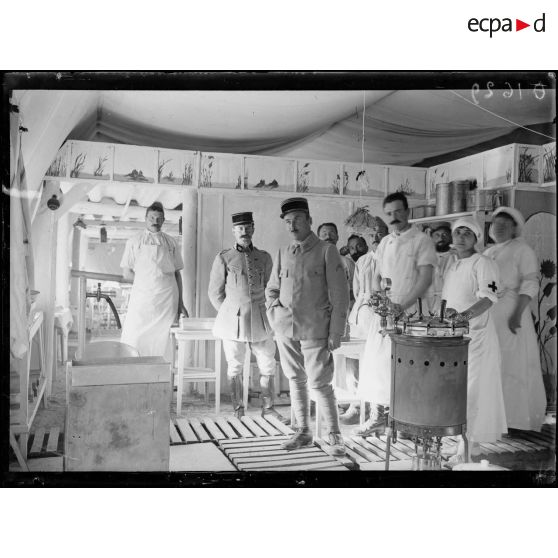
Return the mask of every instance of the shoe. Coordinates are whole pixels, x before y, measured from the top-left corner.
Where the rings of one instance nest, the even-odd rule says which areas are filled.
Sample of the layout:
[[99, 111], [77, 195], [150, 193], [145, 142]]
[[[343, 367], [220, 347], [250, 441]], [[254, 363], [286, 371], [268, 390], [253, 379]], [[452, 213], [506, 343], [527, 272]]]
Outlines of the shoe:
[[238, 419], [241, 419], [241, 417], [245, 416], [244, 407], [239, 407], [239, 408], [234, 410], [234, 417]]
[[329, 446], [322, 448], [330, 455], [336, 457], [343, 457], [346, 453], [345, 447], [342, 435], [339, 433], [330, 433], [328, 438]]
[[373, 416], [370, 418], [360, 426], [353, 430], [353, 434], [357, 436], [366, 437], [371, 436], [375, 434], [378, 437], [386, 432], [385, 431], [386, 425], [384, 416], [380, 417], [375, 417]]
[[360, 420], [360, 409], [352, 404], [346, 412], [339, 416], [340, 422], [346, 425], [351, 425], [358, 424]]
[[265, 418], [267, 416], [273, 416], [283, 424], [285, 425], [289, 425], [290, 423], [290, 419], [282, 415], [273, 407], [269, 408], [263, 408], [261, 412], [261, 416]]
[[290, 451], [298, 449], [309, 446], [313, 445], [313, 437], [310, 431], [306, 430], [299, 430], [290, 438], [281, 444], [280, 448], [285, 450]]
[[461, 464], [465, 462], [463, 453], [458, 453], [450, 457], [445, 465], [445, 467], [452, 469], [457, 465]]

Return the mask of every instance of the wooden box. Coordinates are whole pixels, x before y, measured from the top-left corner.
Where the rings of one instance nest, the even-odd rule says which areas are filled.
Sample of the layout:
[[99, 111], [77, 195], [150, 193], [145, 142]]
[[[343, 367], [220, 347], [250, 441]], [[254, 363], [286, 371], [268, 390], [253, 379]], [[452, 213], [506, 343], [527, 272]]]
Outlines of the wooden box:
[[68, 405], [66, 419], [65, 448], [65, 471], [169, 471], [169, 435], [171, 392], [171, 366], [160, 357], [117, 358], [75, 362], [68, 366]]

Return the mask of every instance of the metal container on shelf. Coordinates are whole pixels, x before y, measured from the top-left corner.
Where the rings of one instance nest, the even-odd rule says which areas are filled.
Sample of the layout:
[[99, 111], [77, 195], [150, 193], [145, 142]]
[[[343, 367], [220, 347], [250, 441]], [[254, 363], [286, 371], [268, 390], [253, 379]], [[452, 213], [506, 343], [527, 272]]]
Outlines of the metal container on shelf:
[[495, 206], [496, 197], [499, 191], [491, 190], [482, 190], [477, 188], [468, 192], [467, 197], [467, 211], [491, 211]]
[[467, 211], [467, 198], [470, 188], [471, 184], [469, 180], [462, 180], [458, 181], [454, 181], [450, 182], [451, 213], [458, 213]]
[[426, 205], [425, 208], [425, 217], [431, 217], [435, 215], [436, 215], [436, 206], [434, 205]]
[[450, 213], [450, 183], [440, 183], [436, 185], [436, 215], [445, 215]]

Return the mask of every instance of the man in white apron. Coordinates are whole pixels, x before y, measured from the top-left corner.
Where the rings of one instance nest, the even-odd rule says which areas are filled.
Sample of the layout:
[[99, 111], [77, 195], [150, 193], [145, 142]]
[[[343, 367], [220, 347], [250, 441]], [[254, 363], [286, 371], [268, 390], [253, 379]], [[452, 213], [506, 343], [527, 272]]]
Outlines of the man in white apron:
[[[383, 210], [392, 232], [382, 239], [375, 254], [376, 266], [373, 289], [379, 291], [381, 278], [391, 278], [390, 298], [395, 303], [397, 312], [414, 312], [417, 298], [422, 297], [431, 284], [433, 269], [437, 262], [434, 246], [430, 238], [408, 222], [409, 210], [406, 196], [399, 191], [387, 196], [383, 202]], [[386, 420], [386, 413], [390, 398], [391, 362], [391, 337], [382, 335], [379, 315], [373, 314], [364, 351], [360, 363], [359, 398], [369, 401], [371, 405], [370, 418], [360, 427], [356, 429], [355, 434], [361, 436], [384, 433]]]
[[121, 262], [124, 277], [134, 280], [122, 332], [121, 341], [136, 348], [141, 356], [161, 356], [170, 361], [172, 353], [169, 331], [181, 310], [185, 311], [182, 300], [182, 281], [180, 271], [183, 267], [183, 261], [175, 239], [161, 230], [164, 220], [164, 210], [161, 203], [155, 201], [146, 211], [146, 229], [128, 240]]

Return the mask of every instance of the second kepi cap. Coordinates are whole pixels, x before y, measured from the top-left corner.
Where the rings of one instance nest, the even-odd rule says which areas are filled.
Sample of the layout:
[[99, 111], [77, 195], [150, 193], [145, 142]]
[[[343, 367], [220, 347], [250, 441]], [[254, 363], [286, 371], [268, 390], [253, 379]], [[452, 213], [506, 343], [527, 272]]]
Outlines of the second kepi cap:
[[242, 212], [238, 213], [232, 214], [232, 223], [233, 225], [250, 224], [254, 222], [253, 219], [252, 212]]
[[294, 211], [301, 211], [305, 212], [309, 215], [309, 209], [308, 202], [305, 198], [299, 197], [295, 197], [284, 200], [281, 205], [281, 213], [280, 217], [283, 218], [287, 214]]

